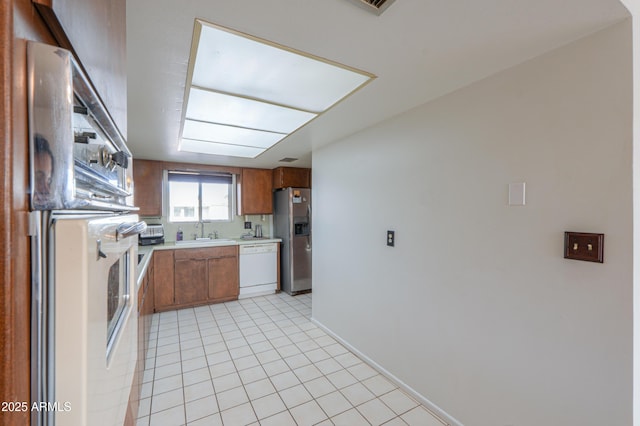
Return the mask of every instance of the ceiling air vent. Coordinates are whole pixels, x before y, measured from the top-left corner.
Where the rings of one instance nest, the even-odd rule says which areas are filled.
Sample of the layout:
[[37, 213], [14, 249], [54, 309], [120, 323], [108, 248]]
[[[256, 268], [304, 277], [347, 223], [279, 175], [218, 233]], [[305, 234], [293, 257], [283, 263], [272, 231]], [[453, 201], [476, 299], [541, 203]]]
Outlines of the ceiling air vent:
[[395, 0], [350, 0], [351, 2], [356, 4], [367, 10], [379, 15], [387, 9]]
[[285, 158], [280, 159], [279, 162], [284, 162], [288, 163], [293, 162], [298, 160], [298, 158], [285, 157]]

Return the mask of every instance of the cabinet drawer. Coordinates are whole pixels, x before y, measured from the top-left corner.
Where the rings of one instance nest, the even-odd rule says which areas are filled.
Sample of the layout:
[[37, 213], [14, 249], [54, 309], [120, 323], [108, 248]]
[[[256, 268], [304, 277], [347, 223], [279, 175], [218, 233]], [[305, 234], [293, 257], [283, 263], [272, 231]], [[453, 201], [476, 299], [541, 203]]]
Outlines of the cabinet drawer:
[[210, 257], [211, 252], [211, 248], [198, 248], [196, 249], [181, 249], [175, 250], [175, 260], [190, 259], [206, 259]]
[[225, 246], [221, 247], [212, 247], [192, 249], [183, 249], [175, 250], [175, 260], [190, 259], [205, 259], [218, 257], [222, 257], [233, 256], [237, 255], [238, 246]]
[[238, 252], [238, 246], [225, 246], [223, 247], [219, 247], [213, 248], [213, 255], [210, 257], [232, 257], [237, 256]]

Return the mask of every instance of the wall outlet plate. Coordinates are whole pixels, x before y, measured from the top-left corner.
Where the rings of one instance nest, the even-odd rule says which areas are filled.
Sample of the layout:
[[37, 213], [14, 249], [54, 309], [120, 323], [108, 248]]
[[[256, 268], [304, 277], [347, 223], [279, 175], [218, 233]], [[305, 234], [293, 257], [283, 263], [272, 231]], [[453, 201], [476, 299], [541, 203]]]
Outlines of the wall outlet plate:
[[244, 222], [244, 229], [252, 229], [252, 222]]
[[564, 258], [578, 260], [603, 263], [604, 234], [576, 232], [565, 232], [564, 246]]
[[395, 231], [389, 230], [387, 232], [387, 246], [394, 247], [395, 243]]

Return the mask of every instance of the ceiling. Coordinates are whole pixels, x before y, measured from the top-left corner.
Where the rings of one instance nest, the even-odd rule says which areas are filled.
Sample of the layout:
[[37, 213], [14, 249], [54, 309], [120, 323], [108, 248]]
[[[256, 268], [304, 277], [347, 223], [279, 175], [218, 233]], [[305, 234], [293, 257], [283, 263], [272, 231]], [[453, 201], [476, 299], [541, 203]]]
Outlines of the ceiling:
[[[397, 0], [379, 17], [346, 0], [272, 0], [268, 2], [253, 0], [137, 0], [127, 2], [128, 120], [128, 144], [135, 158], [248, 167], [271, 168], [283, 165], [310, 167], [313, 150], [476, 81], [594, 32], [628, 17], [628, 13], [618, 0]], [[195, 18], [201, 19], [372, 73], [377, 76], [375, 80], [255, 159], [196, 154], [177, 151], [191, 42]], [[300, 158], [294, 163], [279, 163], [283, 157]]]

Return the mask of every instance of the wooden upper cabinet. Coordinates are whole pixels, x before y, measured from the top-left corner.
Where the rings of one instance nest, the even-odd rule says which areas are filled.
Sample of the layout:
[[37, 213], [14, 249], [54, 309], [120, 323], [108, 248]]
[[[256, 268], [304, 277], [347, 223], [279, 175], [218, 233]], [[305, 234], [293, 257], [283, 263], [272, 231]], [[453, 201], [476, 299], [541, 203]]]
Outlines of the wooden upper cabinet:
[[272, 171], [267, 169], [259, 169], [243, 168], [238, 185], [238, 215], [261, 214], [273, 214]]
[[126, 21], [126, 0], [32, 0], [59, 45], [73, 52], [88, 76], [118, 128], [126, 140], [127, 134]]
[[291, 187], [298, 188], [311, 188], [311, 169], [307, 168], [283, 167], [279, 167], [272, 170], [273, 178], [273, 189], [278, 189]]
[[146, 216], [158, 217], [162, 216], [162, 192], [163, 166], [163, 162], [144, 160], [134, 160], [133, 165], [134, 193], [134, 205], [140, 208], [139, 215]]

